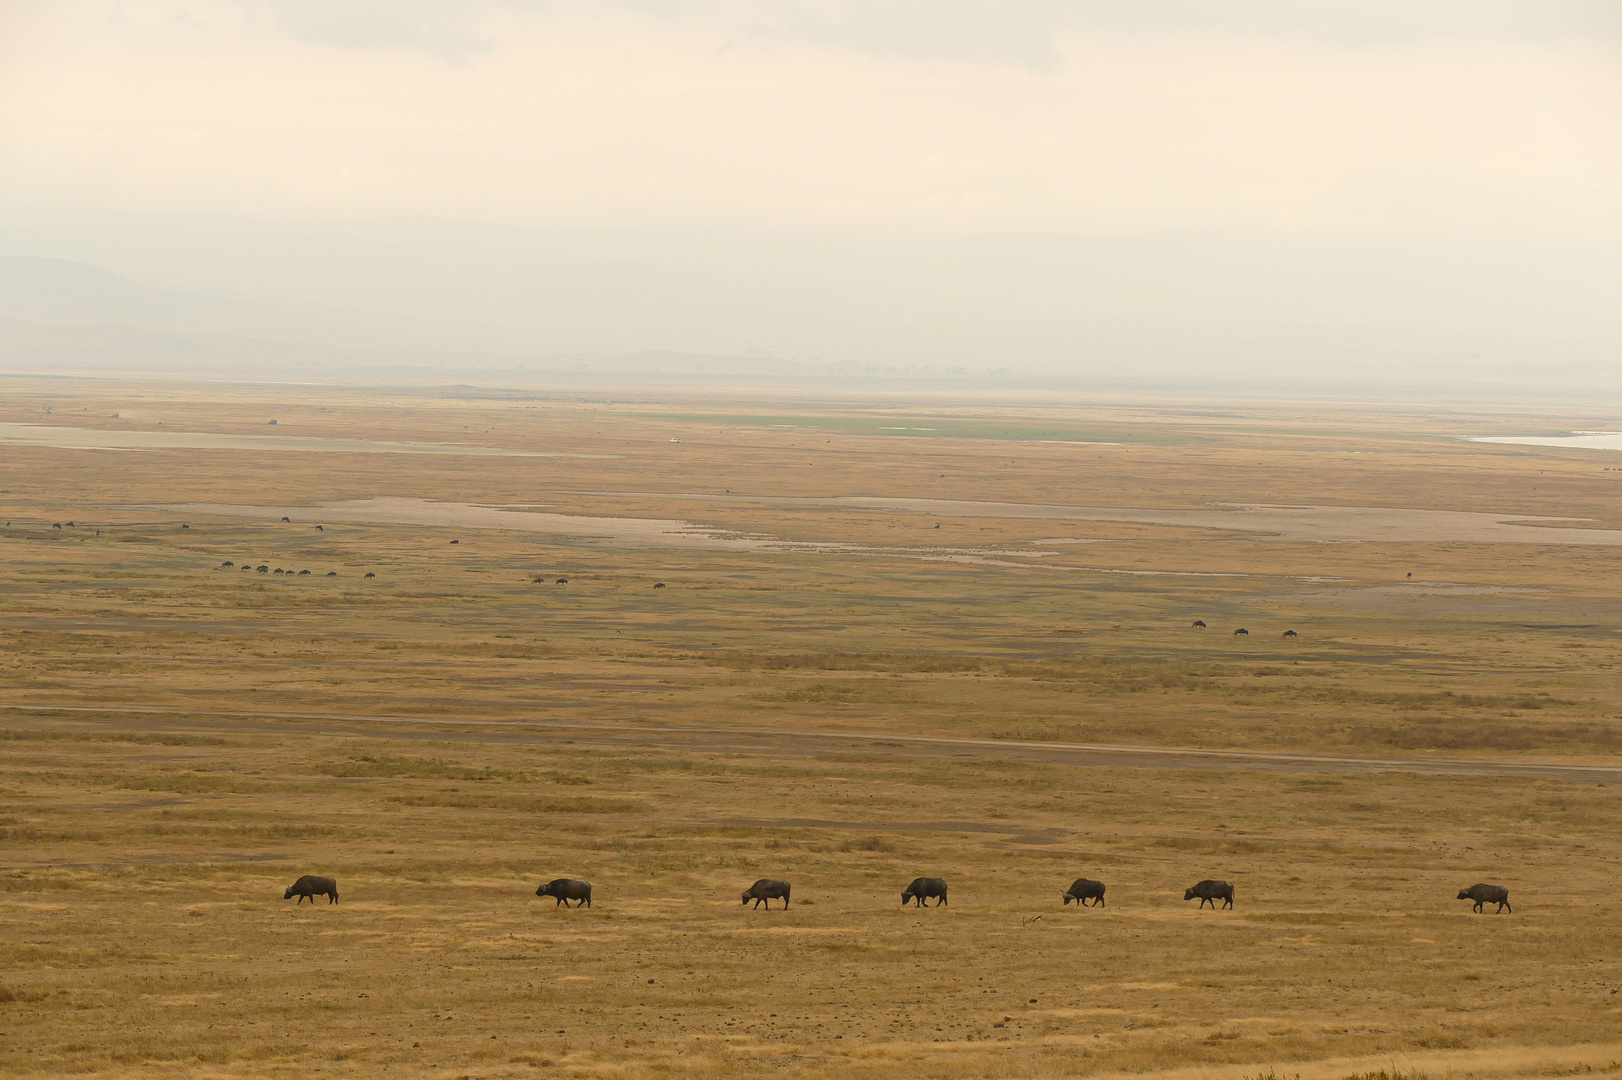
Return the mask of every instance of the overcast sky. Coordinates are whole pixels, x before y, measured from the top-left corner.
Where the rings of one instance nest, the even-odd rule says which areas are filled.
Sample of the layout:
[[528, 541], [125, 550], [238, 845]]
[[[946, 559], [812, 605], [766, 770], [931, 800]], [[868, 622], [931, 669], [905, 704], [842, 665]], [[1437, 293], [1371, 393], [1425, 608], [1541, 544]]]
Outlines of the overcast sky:
[[1622, 234], [1622, 5], [1612, 0], [1344, 0], [1120, 0], [603, 0], [0, 0], [0, 196], [9, 206], [335, 217], [430, 215], [529, 225], [681, 224], [980, 232], [1231, 228], [1340, 233], [1367, 231]]
[[98, 370], [112, 363], [251, 373], [377, 363], [490, 371], [652, 355], [744, 359], [771, 373], [793, 362], [857, 371], [1008, 373], [1079, 382], [1127, 378], [1190, 386], [1272, 379], [1353, 380], [1387, 394], [1421, 382], [1443, 395], [1495, 386], [1509, 398], [1554, 387], [1576, 400], [1622, 390], [1622, 0], [317, 0], [0, 0], [0, 262], [0, 369]]

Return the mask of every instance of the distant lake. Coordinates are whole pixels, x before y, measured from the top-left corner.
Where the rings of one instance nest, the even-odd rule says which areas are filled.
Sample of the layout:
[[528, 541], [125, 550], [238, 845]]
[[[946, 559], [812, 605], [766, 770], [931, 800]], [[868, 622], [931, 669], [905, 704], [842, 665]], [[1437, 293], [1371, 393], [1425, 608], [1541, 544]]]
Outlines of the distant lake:
[[1471, 438], [1472, 442], [1610, 450], [1622, 451], [1622, 432], [1573, 432], [1562, 436], [1496, 436]]

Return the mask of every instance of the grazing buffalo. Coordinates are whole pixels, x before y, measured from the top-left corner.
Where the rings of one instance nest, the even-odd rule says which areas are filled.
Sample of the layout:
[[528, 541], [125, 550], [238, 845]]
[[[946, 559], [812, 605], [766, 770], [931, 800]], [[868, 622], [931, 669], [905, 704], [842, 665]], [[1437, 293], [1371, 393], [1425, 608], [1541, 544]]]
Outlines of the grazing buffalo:
[[1230, 882], [1207, 879], [1186, 890], [1184, 900], [1198, 897], [1201, 902], [1199, 907], [1203, 908], [1208, 901], [1215, 910], [1218, 898], [1225, 901], [1224, 907], [1232, 909], [1234, 897], [1234, 887]]
[[1293, 639], [1298, 637], [1297, 632], [1292, 629], [1285, 631], [1282, 636], [1287, 639]]
[[1237, 629], [1233, 632], [1234, 636], [1248, 636], [1249, 632], [1248, 629], [1242, 627]]
[[568, 901], [573, 900], [577, 902], [574, 906], [591, 906], [592, 887], [589, 882], [577, 879], [559, 878], [539, 887], [536, 892], [537, 897], [552, 896], [555, 900], [555, 907], [559, 905], [568, 906]]
[[790, 899], [790, 883], [784, 880], [772, 879], [758, 879], [742, 896], [743, 903], [747, 905], [753, 899], [757, 910], [764, 900], [769, 911], [771, 899], [783, 898], [786, 910]]
[[335, 879], [327, 876], [303, 875], [285, 891], [284, 900], [298, 896], [298, 904], [308, 897], [313, 905], [315, 895], [326, 895], [329, 900], [329, 905], [338, 903], [338, 892]]
[[368, 572], [362, 577], [367, 580], [375, 579], [376, 574], [372, 572]]
[[927, 906], [924, 902], [926, 898], [935, 898], [938, 906], [947, 905], [947, 883], [943, 878], [921, 877], [914, 880], [902, 895], [902, 906], [906, 906], [909, 901], [916, 901], [917, 907]]
[[1513, 914], [1513, 910], [1509, 903], [1507, 888], [1501, 886], [1479, 883], [1458, 893], [1457, 900], [1472, 900], [1474, 913], [1482, 913], [1484, 903], [1497, 903], [1497, 913], [1502, 913], [1507, 909]]
[[1195, 620], [1192, 624], [1192, 628], [1205, 629], [1207, 625], [1204, 620]]
[[1079, 877], [1063, 895], [1065, 906], [1073, 900], [1080, 906], [1088, 906], [1087, 901], [1092, 900], [1096, 903], [1092, 906], [1105, 906], [1105, 885], [1100, 881]]

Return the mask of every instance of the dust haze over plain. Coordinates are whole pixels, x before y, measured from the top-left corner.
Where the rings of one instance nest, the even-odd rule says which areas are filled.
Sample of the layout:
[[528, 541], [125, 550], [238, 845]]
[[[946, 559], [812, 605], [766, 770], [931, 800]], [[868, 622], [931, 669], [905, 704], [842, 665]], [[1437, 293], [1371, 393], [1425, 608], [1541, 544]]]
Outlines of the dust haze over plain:
[[1377, 396], [1622, 401], [1622, 10], [1609, 3], [796, 3], [215, 0], [11, 5], [0, 12], [0, 371], [189, 374], [258, 379], [406, 378], [511, 384], [562, 379], [940, 389], [1042, 386], [1252, 391], [1271, 387]]

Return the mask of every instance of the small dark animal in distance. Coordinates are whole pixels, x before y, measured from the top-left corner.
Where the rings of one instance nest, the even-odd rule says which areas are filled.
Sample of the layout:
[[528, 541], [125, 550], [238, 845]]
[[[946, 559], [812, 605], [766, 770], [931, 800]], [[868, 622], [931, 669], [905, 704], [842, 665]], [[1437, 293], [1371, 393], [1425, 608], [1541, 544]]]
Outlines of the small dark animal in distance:
[[556, 579], [556, 584], [567, 584], [569, 579], [565, 577], [561, 577]]
[[1249, 632], [1248, 629], [1240, 627], [1234, 631], [1234, 636], [1248, 636]]
[[308, 569], [302, 569], [298, 572], [298, 576], [310, 576], [312, 572]]
[[1482, 913], [1484, 903], [1497, 903], [1497, 914], [1508, 910], [1513, 914], [1513, 910], [1509, 903], [1509, 894], [1507, 888], [1483, 883], [1479, 883], [1458, 892], [1457, 900], [1473, 900], [1473, 912]]
[[313, 528], [317, 531], [324, 531], [324, 526], [319, 524]]
[[944, 879], [931, 877], [921, 877], [914, 880], [902, 895], [902, 906], [906, 906], [911, 901], [916, 901], [917, 907], [928, 906], [924, 902], [926, 898], [935, 898], [937, 907], [947, 904], [947, 884]]
[[330, 571], [325, 575], [328, 577], [337, 577], [338, 575], [336, 571]]
[[449, 540], [449, 544], [456, 545], [460, 543], [459, 539], [454, 539], [450, 541]]
[[764, 901], [769, 911], [771, 899], [783, 899], [785, 909], [789, 906], [790, 894], [790, 882], [778, 879], [759, 879], [749, 889], [742, 893], [742, 901], [746, 905], [753, 899], [757, 910]]
[[71, 521], [66, 522], [66, 526], [69, 528], [76, 528], [75, 522]]
[[244, 564], [239, 568], [244, 571], [250, 571], [254, 568], [247, 564]]
[[235, 564], [231, 560], [226, 560], [221, 563], [221, 568], [233, 568]]
[[274, 574], [279, 575], [283, 574], [284, 570], [281, 568], [276, 568], [273, 572]]
[[1208, 901], [1214, 909], [1218, 906], [1216, 901], [1220, 899], [1225, 901], [1224, 907], [1232, 909], [1234, 897], [1234, 887], [1230, 882], [1207, 879], [1186, 890], [1184, 900], [1198, 897], [1201, 902], [1199, 907], [1203, 908]]
[[1204, 620], [1195, 620], [1192, 624], [1192, 628], [1206, 629], [1206, 624]]
[[284, 523], [290, 523], [290, 517], [284, 516], [279, 520]]
[[1063, 895], [1065, 906], [1073, 900], [1080, 906], [1089, 906], [1086, 901], [1093, 900], [1095, 906], [1105, 906], [1105, 885], [1100, 881], [1079, 877]]
[[267, 565], [261, 565], [256, 568], [257, 572], [264, 573], [269, 573], [270, 569]]
[[[189, 524], [185, 523], [181, 523], [181, 530], [189, 530]], [[69, 523], [70, 525], [73, 523]]]
[[59, 523], [53, 523], [53, 529], [60, 530], [63, 526]]
[[1292, 629], [1285, 631], [1282, 636], [1287, 639], [1293, 639], [1299, 637], [1296, 631]]
[[369, 572], [362, 576], [365, 580], [375, 579], [376, 575], [374, 572]]
[[655, 589], [662, 589], [666, 587], [665, 583], [661, 582], [656, 582], [652, 587]]
[[329, 905], [338, 903], [338, 892], [335, 879], [327, 876], [303, 875], [285, 891], [283, 900], [298, 897], [297, 903], [302, 903], [307, 897], [313, 905], [315, 895], [326, 895], [329, 900]]
[[577, 879], [559, 878], [539, 887], [535, 893], [539, 897], [552, 896], [555, 900], [555, 906], [569, 906], [568, 901], [573, 900], [578, 902], [573, 906], [591, 906], [592, 887], [589, 882]]

